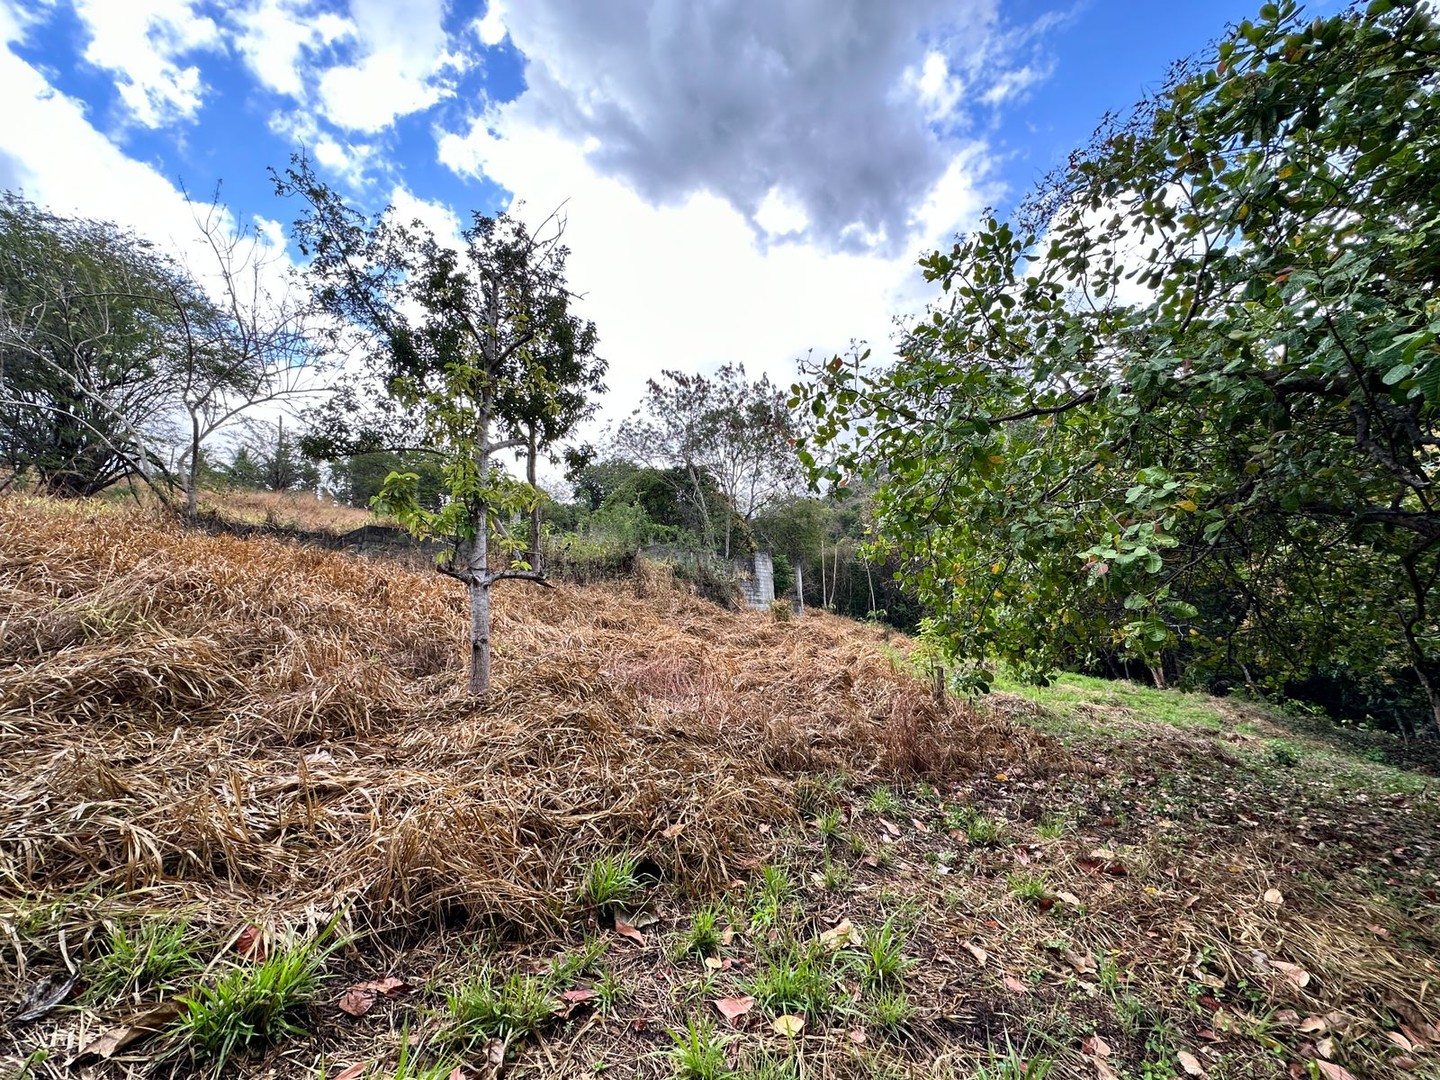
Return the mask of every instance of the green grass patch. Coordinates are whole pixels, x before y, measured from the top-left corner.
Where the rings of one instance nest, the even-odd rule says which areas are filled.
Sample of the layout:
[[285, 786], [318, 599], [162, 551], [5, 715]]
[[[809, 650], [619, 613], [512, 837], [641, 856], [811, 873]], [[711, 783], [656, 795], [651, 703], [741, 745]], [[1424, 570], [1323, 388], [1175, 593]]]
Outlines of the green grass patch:
[[202, 985], [181, 998], [187, 1009], [170, 1031], [176, 1050], [221, 1074], [234, 1053], [259, 1045], [267, 1045], [307, 1034], [297, 1018], [300, 1011], [315, 999], [323, 983], [322, 964], [334, 947], [322, 948], [318, 938], [276, 951], [265, 959], [252, 964], [237, 964], [212, 985]]

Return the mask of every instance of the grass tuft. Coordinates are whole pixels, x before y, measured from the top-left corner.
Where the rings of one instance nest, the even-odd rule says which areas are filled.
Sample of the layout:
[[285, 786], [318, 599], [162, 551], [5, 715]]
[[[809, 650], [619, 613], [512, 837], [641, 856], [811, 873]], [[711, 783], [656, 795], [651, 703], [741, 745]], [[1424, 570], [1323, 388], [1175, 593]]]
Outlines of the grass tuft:
[[235, 1052], [307, 1034], [296, 1018], [299, 1011], [315, 999], [322, 984], [322, 965], [330, 950], [321, 948], [315, 939], [280, 949], [258, 963], [234, 966], [214, 984], [200, 986], [180, 999], [186, 1008], [171, 1030], [174, 1049], [209, 1067], [219, 1076]]
[[84, 994], [87, 1001], [106, 1002], [149, 993], [164, 993], [180, 988], [203, 969], [195, 935], [186, 919], [145, 918], [129, 930], [119, 923], [111, 924], [106, 939], [106, 950], [87, 968], [88, 985]]
[[684, 1030], [669, 1032], [674, 1044], [670, 1053], [676, 1076], [682, 1080], [725, 1080], [735, 1075], [728, 1065], [725, 1054], [726, 1039], [719, 1034], [711, 1020], [688, 1017]]
[[555, 1016], [558, 1003], [551, 993], [549, 981], [541, 977], [516, 973], [500, 978], [487, 966], [473, 978], [445, 994], [449, 1022], [444, 1033], [447, 1041], [469, 1043], [482, 1039], [500, 1039], [508, 1044], [533, 1035]]

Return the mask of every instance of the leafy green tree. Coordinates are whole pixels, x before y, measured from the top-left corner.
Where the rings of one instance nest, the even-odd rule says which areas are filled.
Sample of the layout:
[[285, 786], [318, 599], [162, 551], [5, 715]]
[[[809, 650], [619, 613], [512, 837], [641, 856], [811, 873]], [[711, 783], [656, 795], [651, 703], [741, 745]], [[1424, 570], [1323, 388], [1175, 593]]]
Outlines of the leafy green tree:
[[[452, 547], [439, 569], [467, 584], [471, 615], [470, 692], [484, 695], [490, 683], [490, 589], [505, 578], [543, 582], [543, 574], [523, 561], [492, 567], [492, 530], [512, 514], [528, 513], [540, 495], [531, 485], [512, 479], [497, 465], [496, 454], [530, 445], [523, 430], [562, 413], [561, 396], [596, 369], [554, 360], [551, 351], [594, 346], [593, 334], [575, 333], [564, 273], [567, 254], [554, 218], [539, 236], [511, 216], [474, 214], [457, 248], [441, 241], [419, 223], [400, 224], [389, 210], [367, 220], [315, 177], [307, 161], [298, 159], [276, 181], [278, 194], [300, 198], [305, 207], [293, 230], [303, 255], [307, 255], [317, 303], [365, 353], [372, 382], [382, 390], [376, 408], [345, 412], [346, 403], [363, 403], [363, 389], [356, 385], [320, 416], [321, 429], [306, 447], [331, 454], [407, 448], [437, 452], [444, 462], [448, 501], [437, 511], [421, 505], [415, 473], [391, 474], [378, 502], [418, 535], [448, 540]], [[524, 546], [497, 532], [500, 545], [514, 555]], [[543, 368], [547, 382], [536, 382], [536, 371]]]
[[126, 476], [153, 477], [166, 472], [159, 445], [169, 439], [178, 383], [172, 363], [184, 318], [208, 319], [214, 309], [182, 270], [139, 238], [110, 223], [55, 215], [10, 192], [0, 196], [0, 453], [11, 476], [31, 476], [45, 492], [65, 496], [93, 495]]
[[1161, 681], [1181, 668], [1280, 684], [1330, 663], [1411, 667], [1440, 725], [1440, 634], [1432, 593], [1439, 572], [1440, 510], [1434, 498], [1440, 374], [1440, 222], [1433, 196], [1440, 187], [1440, 33], [1425, 3], [1376, 0], [1366, 8], [1306, 21], [1294, 3], [1268, 4], [1198, 61], [1178, 65], [1163, 91], [1127, 120], [1107, 128], [1034, 196], [1014, 225], [990, 218], [970, 237], [921, 261], [944, 295], [884, 370], [836, 357], [795, 394], [820, 425], [805, 454], [818, 476], [859, 475], [874, 483], [879, 542], [898, 554], [933, 618], [932, 627], [984, 683], [984, 661], [1000, 658], [1034, 674], [1108, 653], [1143, 661]]
[[437, 510], [443, 505], [447, 488], [441, 461], [436, 455], [413, 451], [376, 451], [342, 458], [331, 464], [331, 483], [337, 497], [351, 506], [362, 508], [369, 507], [382, 492], [385, 482], [391, 473], [409, 473], [416, 475], [415, 492], [417, 501], [426, 509]]

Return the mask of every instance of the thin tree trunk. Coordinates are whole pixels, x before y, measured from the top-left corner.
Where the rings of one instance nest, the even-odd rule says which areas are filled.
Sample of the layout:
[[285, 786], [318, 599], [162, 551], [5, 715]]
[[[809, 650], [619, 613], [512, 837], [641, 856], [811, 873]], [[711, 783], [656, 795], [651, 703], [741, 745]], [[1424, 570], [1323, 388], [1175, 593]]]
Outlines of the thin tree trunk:
[[805, 610], [803, 572], [803, 561], [797, 558], [795, 565], [795, 585], [799, 612], [803, 614]]
[[[542, 519], [540, 503], [538, 497], [530, 513], [529, 561], [531, 569], [538, 572], [542, 570]], [[537, 431], [532, 423], [528, 431], [527, 481], [538, 496], [537, 475]]]
[[820, 545], [821, 594], [821, 609], [828, 607], [828, 599], [826, 587], [826, 569], [824, 547], [823, 539]]
[[[492, 584], [488, 564], [488, 504], [482, 500], [475, 508], [471, 523], [475, 537], [470, 549], [466, 579], [469, 592], [471, 615], [471, 653], [469, 679], [469, 693], [478, 697], [487, 695], [490, 683], [491, 649], [490, 635], [491, 623], [490, 589]], [[489, 463], [489, 418], [480, 421], [480, 449], [476, 464], [482, 479], [488, 475]]]
[[192, 413], [192, 432], [189, 467], [186, 489], [186, 518], [193, 522], [198, 516], [198, 478], [201, 435], [198, 418]]
[[873, 616], [875, 609], [875, 595], [870, 564], [866, 561], [864, 565], [866, 570], [867, 584], [869, 592], [869, 611], [867, 614]]

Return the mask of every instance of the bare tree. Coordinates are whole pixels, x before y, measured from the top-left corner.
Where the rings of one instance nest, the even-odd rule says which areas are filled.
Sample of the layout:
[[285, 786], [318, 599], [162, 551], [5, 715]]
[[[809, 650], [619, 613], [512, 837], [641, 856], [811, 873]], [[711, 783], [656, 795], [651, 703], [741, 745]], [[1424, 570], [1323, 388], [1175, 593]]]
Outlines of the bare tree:
[[[693, 505], [702, 524], [705, 542], [731, 556], [735, 518], [748, 525], [759, 513], [779, 499], [795, 492], [800, 482], [800, 466], [793, 447], [796, 427], [784, 394], [764, 375], [752, 382], [747, 377], [743, 364], [723, 365], [713, 378], [666, 369], [659, 380], [650, 380], [642, 404], [617, 435], [617, 443], [626, 454], [644, 463], [675, 468], [685, 479], [685, 489], [677, 494]], [[712, 485], [724, 496], [723, 523], [718, 529], [706, 490]]]
[[252, 229], [230, 226], [227, 213], [217, 199], [202, 209], [190, 204], [210, 264], [210, 304], [198, 307], [177, 292], [171, 295], [182, 332], [182, 348], [174, 364], [178, 396], [187, 420], [186, 441], [174, 465], [182, 475], [188, 517], [197, 515], [201, 450], [205, 441], [263, 406], [285, 407], [316, 391], [312, 379], [326, 364], [311, 327], [312, 308], [290, 274], [281, 272], [279, 257], [267, 253]]

